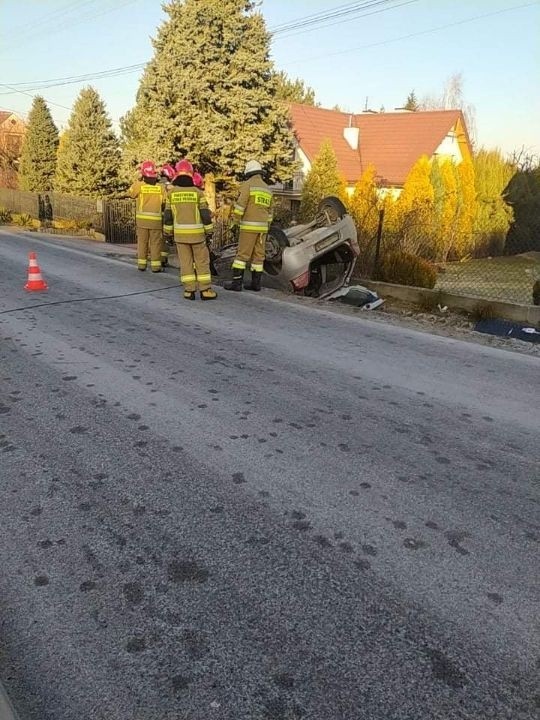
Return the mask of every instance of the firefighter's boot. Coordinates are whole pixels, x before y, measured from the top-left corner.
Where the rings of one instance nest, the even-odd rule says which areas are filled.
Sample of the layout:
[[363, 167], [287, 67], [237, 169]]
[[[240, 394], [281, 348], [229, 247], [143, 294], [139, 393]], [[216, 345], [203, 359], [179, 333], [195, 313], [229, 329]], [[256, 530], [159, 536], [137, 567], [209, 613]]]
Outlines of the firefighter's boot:
[[212, 288], [208, 288], [208, 289], [203, 290], [200, 292], [201, 300], [205, 301], [209, 300], [213, 300], [217, 298], [217, 294]]
[[257, 292], [261, 291], [261, 286], [262, 272], [258, 271], [251, 271], [251, 284], [245, 286], [245, 289]]
[[183, 298], [187, 300], [192, 300], [193, 302], [196, 298], [196, 294], [195, 291], [189, 291], [185, 290], [183, 294]]
[[232, 281], [224, 283], [224, 289], [240, 292], [243, 288], [243, 284], [244, 270], [234, 269]]

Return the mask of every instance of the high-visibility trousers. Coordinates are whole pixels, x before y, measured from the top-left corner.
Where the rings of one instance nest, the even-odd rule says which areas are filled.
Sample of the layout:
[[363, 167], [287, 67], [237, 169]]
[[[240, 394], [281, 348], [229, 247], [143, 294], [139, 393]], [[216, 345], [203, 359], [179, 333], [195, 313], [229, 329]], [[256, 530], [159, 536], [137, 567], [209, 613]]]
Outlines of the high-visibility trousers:
[[138, 267], [145, 270], [147, 266], [147, 258], [150, 251], [150, 263], [152, 271], [156, 272], [161, 271], [161, 252], [162, 232], [160, 228], [156, 229], [152, 229], [137, 227], [136, 231], [137, 237], [137, 259]]
[[162, 234], [162, 241], [161, 246], [160, 257], [163, 265], [168, 263], [169, 251], [169, 246], [168, 246], [166, 237]]
[[264, 268], [265, 251], [266, 233], [259, 233], [249, 232], [241, 230], [239, 234], [239, 241], [237, 253], [232, 265], [233, 269], [245, 270], [249, 262], [252, 271], [258, 272], [262, 272]]
[[210, 260], [208, 248], [206, 242], [194, 243], [181, 243], [177, 241], [176, 244], [178, 254], [180, 269], [180, 281], [187, 292], [202, 291], [211, 288], [211, 279]]

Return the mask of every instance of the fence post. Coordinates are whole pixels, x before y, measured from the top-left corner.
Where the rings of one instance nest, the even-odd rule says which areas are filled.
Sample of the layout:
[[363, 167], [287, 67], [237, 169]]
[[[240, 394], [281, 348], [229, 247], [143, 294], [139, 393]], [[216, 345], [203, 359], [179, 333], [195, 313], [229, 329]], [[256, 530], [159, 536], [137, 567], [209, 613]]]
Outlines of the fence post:
[[384, 221], [384, 216], [385, 212], [383, 207], [379, 211], [379, 217], [377, 233], [375, 253], [373, 269], [373, 277], [376, 278], [378, 271], [379, 262], [380, 254], [380, 249], [382, 237]]

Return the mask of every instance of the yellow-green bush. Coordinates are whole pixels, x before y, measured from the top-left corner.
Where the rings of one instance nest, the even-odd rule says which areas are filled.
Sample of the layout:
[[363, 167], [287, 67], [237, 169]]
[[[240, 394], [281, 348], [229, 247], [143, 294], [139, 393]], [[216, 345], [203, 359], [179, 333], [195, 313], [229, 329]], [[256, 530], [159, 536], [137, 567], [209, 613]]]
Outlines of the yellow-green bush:
[[377, 279], [386, 282], [418, 287], [429, 288], [434, 288], [437, 278], [437, 269], [434, 264], [422, 258], [412, 254], [401, 251], [396, 251], [384, 255], [377, 272]]
[[31, 216], [27, 213], [20, 214], [13, 214], [13, 222], [17, 225], [21, 227], [30, 228], [34, 227], [35, 222]]
[[2, 207], [1, 209], [0, 207], [0, 224], [10, 224], [12, 221], [12, 215], [11, 211], [6, 209]]

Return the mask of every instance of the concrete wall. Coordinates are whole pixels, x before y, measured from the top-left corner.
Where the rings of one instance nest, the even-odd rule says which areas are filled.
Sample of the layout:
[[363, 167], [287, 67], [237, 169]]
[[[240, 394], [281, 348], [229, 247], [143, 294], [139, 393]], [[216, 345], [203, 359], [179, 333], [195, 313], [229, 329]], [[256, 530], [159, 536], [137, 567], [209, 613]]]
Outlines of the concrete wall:
[[525, 323], [535, 326], [540, 325], [540, 306], [514, 304], [500, 301], [490, 301], [486, 299], [454, 294], [442, 291], [386, 283], [377, 281], [358, 279], [359, 283], [375, 291], [383, 298], [388, 297], [415, 304], [419, 304], [429, 299], [451, 309], [472, 312], [483, 306], [489, 305], [497, 317], [520, 323]]

